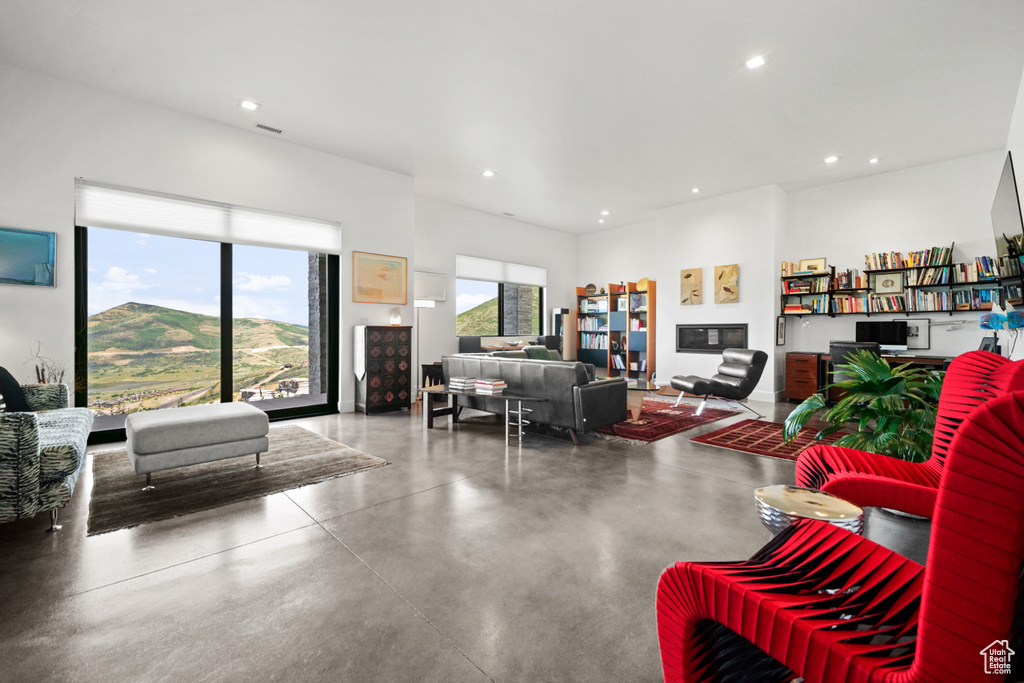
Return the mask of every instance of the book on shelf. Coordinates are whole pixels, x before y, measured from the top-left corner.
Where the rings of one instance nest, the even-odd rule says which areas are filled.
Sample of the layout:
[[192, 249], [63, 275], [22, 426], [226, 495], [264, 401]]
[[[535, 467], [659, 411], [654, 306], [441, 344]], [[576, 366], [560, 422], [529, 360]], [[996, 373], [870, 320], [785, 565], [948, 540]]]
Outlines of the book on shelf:
[[793, 276], [797, 269], [798, 264], [794, 262], [789, 262], [783, 261], [781, 264], [781, 277], [788, 277]]
[[614, 354], [611, 356], [612, 366], [614, 369], [625, 370], [626, 368], [624, 357], [620, 354]]
[[843, 271], [837, 271], [835, 277], [832, 288], [835, 290], [864, 288], [866, 285], [865, 279], [861, 274], [859, 270], [854, 268]]
[[905, 300], [903, 296], [899, 295], [872, 295], [872, 312], [905, 312]]
[[865, 269], [870, 270], [905, 269], [909, 268], [950, 265], [953, 245], [949, 247], [940, 247], [910, 252], [906, 257], [900, 252], [878, 252], [865, 255]]

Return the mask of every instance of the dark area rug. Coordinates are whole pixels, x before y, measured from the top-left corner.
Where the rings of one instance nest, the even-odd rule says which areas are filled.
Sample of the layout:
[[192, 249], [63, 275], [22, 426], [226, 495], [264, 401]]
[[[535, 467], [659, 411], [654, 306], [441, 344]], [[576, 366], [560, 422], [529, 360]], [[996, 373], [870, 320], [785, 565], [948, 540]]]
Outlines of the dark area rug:
[[95, 535], [210, 509], [307, 485], [387, 465], [387, 461], [358, 451], [338, 442], [327, 439], [300, 426], [273, 427], [269, 433], [270, 449], [261, 456], [262, 469], [254, 470], [255, 456], [246, 456], [152, 473], [154, 491], [142, 492], [146, 477], [136, 474], [124, 449], [92, 454], [93, 488], [89, 508], [88, 535]]
[[602, 427], [596, 431], [605, 438], [625, 440], [642, 443], [648, 443], [665, 438], [702, 425], [736, 415], [736, 411], [706, 408], [699, 417], [694, 414], [696, 407], [686, 402], [674, 408], [671, 403], [650, 398], [645, 400], [639, 419], [635, 421], [629, 420], [614, 425], [614, 429], [610, 427]]
[[814, 442], [814, 436], [819, 430], [812, 428], [806, 428], [800, 431], [794, 441], [788, 444], [783, 443], [783, 424], [749, 419], [737, 423], [691, 439], [691, 441], [748, 453], [788, 460], [796, 460], [800, 452], [814, 444], [831, 444], [850, 432], [842, 431], [831, 435], [820, 441]]

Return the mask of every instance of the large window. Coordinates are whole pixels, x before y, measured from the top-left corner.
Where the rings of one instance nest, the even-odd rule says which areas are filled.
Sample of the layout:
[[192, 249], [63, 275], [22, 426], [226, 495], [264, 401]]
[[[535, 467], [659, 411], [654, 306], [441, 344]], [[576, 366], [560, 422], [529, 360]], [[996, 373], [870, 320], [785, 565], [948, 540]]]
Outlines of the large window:
[[80, 182], [77, 195], [76, 270], [76, 404], [92, 407], [98, 415], [93, 428], [117, 439], [129, 413], [216, 402], [245, 401], [280, 417], [337, 411], [339, 256], [301, 248], [321, 243], [340, 251], [338, 226], [233, 207]]
[[546, 269], [538, 267], [497, 261], [475, 257], [456, 255], [456, 335], [504, 336], [539, 335], [543, 333], [543, 294], [546, 283]]
[[464, 279], [456, 279], [456, 335], [496, 336], [515, 335], [541, 335], [542, 306], [542, 287], [489, 282]]

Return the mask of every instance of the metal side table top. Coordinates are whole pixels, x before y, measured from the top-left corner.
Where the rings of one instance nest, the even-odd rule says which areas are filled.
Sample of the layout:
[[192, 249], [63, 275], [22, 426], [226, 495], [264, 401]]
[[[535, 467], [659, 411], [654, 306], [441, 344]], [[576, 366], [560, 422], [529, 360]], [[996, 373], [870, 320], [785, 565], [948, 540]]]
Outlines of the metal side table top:
[[863, 509], [841, 498], [819, 490], [789, 485], [772, 485], [756, 489], [754, 493], [755, 505], [763, 524], [775, 535], [787, 528], [799, 518], [817, 519], [831, 523], [859, 534], [863, 528]]

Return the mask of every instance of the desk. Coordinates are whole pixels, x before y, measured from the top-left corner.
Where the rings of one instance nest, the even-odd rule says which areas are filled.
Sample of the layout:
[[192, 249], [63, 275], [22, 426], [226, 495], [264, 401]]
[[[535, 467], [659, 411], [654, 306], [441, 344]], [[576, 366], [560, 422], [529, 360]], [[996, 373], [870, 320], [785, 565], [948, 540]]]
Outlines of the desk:
[[[786, 353], [785, 377], [785, 396], [787, 400], [801, 401], [816, 393], [825, 385], [830, 383], [832, 374], [831, 357], [829, 353], [797, 352]], [[891, 364], [900, 364], [909, 363], [914, 367], [942, 370], [951, 357], [940, 356], [901, 354], [897, 355], [883, 354], [882, 358]]]

